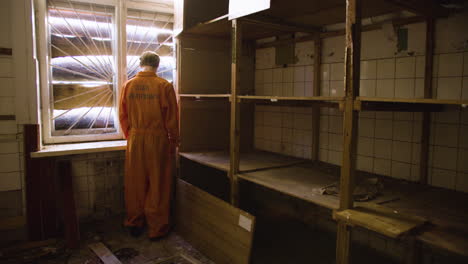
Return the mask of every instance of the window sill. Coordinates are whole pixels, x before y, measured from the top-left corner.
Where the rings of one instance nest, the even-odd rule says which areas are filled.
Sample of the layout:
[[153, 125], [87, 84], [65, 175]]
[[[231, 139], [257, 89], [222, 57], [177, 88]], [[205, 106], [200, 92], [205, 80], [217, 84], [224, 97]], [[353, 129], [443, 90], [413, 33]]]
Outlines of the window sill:
[[32, 158], [36, 158], [53, 157], [70, 155], [83, 154], [103, 152], [116, 151], [121, 151], [126, 149], [127, 141], [125, 140], [121, 140], [117, 141], [111, 141], [93, 142], [81, 143], [65, 144], [51, 145], [45, 146], [39, 151], [30, 153]]

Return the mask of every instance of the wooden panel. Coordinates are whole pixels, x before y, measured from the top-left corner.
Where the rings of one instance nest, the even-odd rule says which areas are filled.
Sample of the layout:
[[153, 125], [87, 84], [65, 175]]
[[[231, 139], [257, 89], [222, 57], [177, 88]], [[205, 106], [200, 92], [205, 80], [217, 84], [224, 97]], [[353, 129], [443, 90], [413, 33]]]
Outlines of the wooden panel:
[[30, 158], [30, 153], [39, 150], [39, 125], [25, 125], [24, 130], [25, 176], [26, 194], [26, 203], [28, 231], [30, 240], [40, 240], [43, 238], [42, 229], [41, 205], [40, 202], [40, 180], [37, 174], [39, 164], [38, 161]]
[[184, 0], [183, 17], [184, 29], [189, 28], [199, 23], [203, 22], [228, 14], [228, 10], [229, 0]]
[[177, 184], [176, 205], [176, 230], [190, 243], [196, 248], [216, 263], [223, 264], [245, 264], [249, 262], [251, 251], [255, 221], [254, 217], [220, 200], [179, 179]]
[[411, 231], [427, 222], [427, 220], [421, 217], [402, 214], [395, 210], [374, 204], [365, 204], [354, 208], [341, 211], [334, 211], [334, 218], [350, 225], [360, 226], [392, 238], [397, 238]]
[[58, 231], [56, 197], [56, 184], [54, 167], [55, 163], [53, 159], [32, 159], [31, 153], [39, 150], [39, 125], [25, 125], [24, 130], [25, 175], [26, 189], [27, 222], [29, 235], [30, 240], [40, 240], [56, 236]]
[[321, 194], [320, 189], [325, 186], [329, 185], [338, 181], [338, 177], [332, 176], [307, 165], [297, 165], [289, 167], [267, 170], [255, 172], [239, 174], [239, 178], [246, 180], [285, 194], [322, 206], [331, 209], [338, 209], [338, 198], [335, 196]]
[[61, 198], [63, 202], [62, 210], [63, 212], [63, 218], [65, 229], [65, 237], [67, 244], [68, 248], [75, 248], [79, 247], [80, 236], [78, 219], [76, 211], [76, 207], [74, 197], [72, 175], [71, 166], [71, 162], [68, 160], [59, 162], [58, 167], [58, 171], [61, 182]]
[[179, 93], [183, 93], [218, 94], [227, 94], [230, 90], [230, 46], [229, 41], [209, 38], [194, 38], [184, 37], [179, 40], [180, 46], [179, 63], [178, 68], [180, 71], [181, 77], [179, 85]]
[[184, 100], [180, 102], [180, 128], [181, 146], [180, 151], [193, 151], [210, 149], [211, 150], [224, 150], [228, 149], [229, 143], [229, 103], [227, 100], [207, 101], [192, 101]]

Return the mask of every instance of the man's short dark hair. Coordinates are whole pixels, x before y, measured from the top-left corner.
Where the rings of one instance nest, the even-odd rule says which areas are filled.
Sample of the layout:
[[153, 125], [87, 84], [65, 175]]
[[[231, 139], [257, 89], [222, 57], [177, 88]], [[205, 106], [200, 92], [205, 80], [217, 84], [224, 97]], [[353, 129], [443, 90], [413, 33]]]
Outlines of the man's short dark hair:
[[140, 66], [150, 66], [156, 68], [158, 67], [160, 62], [160, 58], [158, 54], [154, 52], [150, 51], [145, 51], [147, 52], [143, 52], [143, 53], [140, 57]]

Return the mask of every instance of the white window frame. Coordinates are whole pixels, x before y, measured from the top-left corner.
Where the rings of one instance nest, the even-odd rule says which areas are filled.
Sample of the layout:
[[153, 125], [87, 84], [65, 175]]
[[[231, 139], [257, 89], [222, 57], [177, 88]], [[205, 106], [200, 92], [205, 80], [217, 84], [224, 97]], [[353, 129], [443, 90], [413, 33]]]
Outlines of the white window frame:
[[153, 3], [135, 0], [70, 0], [73, 2], [94, 3], [112, 6], [114, 7], [115, 24], [113, 26], [115, 40], [113, 44], [115, 69], [117, 78], [114, 81], [116, 87], [114, 89], [114, 124], [117, 133], [103, 134], [76, 135], [62, 136], [52, 136], [52, 123], [51, 119], [52, 113], [50, 91], [51, 72], [49, 62], [49, 36], [47, 24], [47, 0], [35, 0], [36, 21], [37, 51], [39, 63], [38, 84], [40, 86], [41, 100], [41, 105], [40, 109], [42, 133], [42, 142], [45, 144], [51, 144], [113, 140], [118, 140], [124, 138], [118, 119], [118, 110], [119, 91], [127, 79], [127, 73], [126, 48], [127, 46], [126, 31], [127, 9], [132, 9], [143, 10], [165, 13], [171, 13], [171, 7], [163, 3]]

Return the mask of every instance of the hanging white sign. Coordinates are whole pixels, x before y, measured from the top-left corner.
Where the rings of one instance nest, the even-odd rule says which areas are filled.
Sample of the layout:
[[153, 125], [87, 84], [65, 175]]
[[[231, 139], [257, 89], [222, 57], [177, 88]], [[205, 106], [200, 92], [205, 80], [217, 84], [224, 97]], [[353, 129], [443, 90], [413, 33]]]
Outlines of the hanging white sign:
[[245, 16], [264, 10], [265, 10], [270, 8], [270, 0], [230, 0], [229, 3], [229, 20], [230, 20]]

